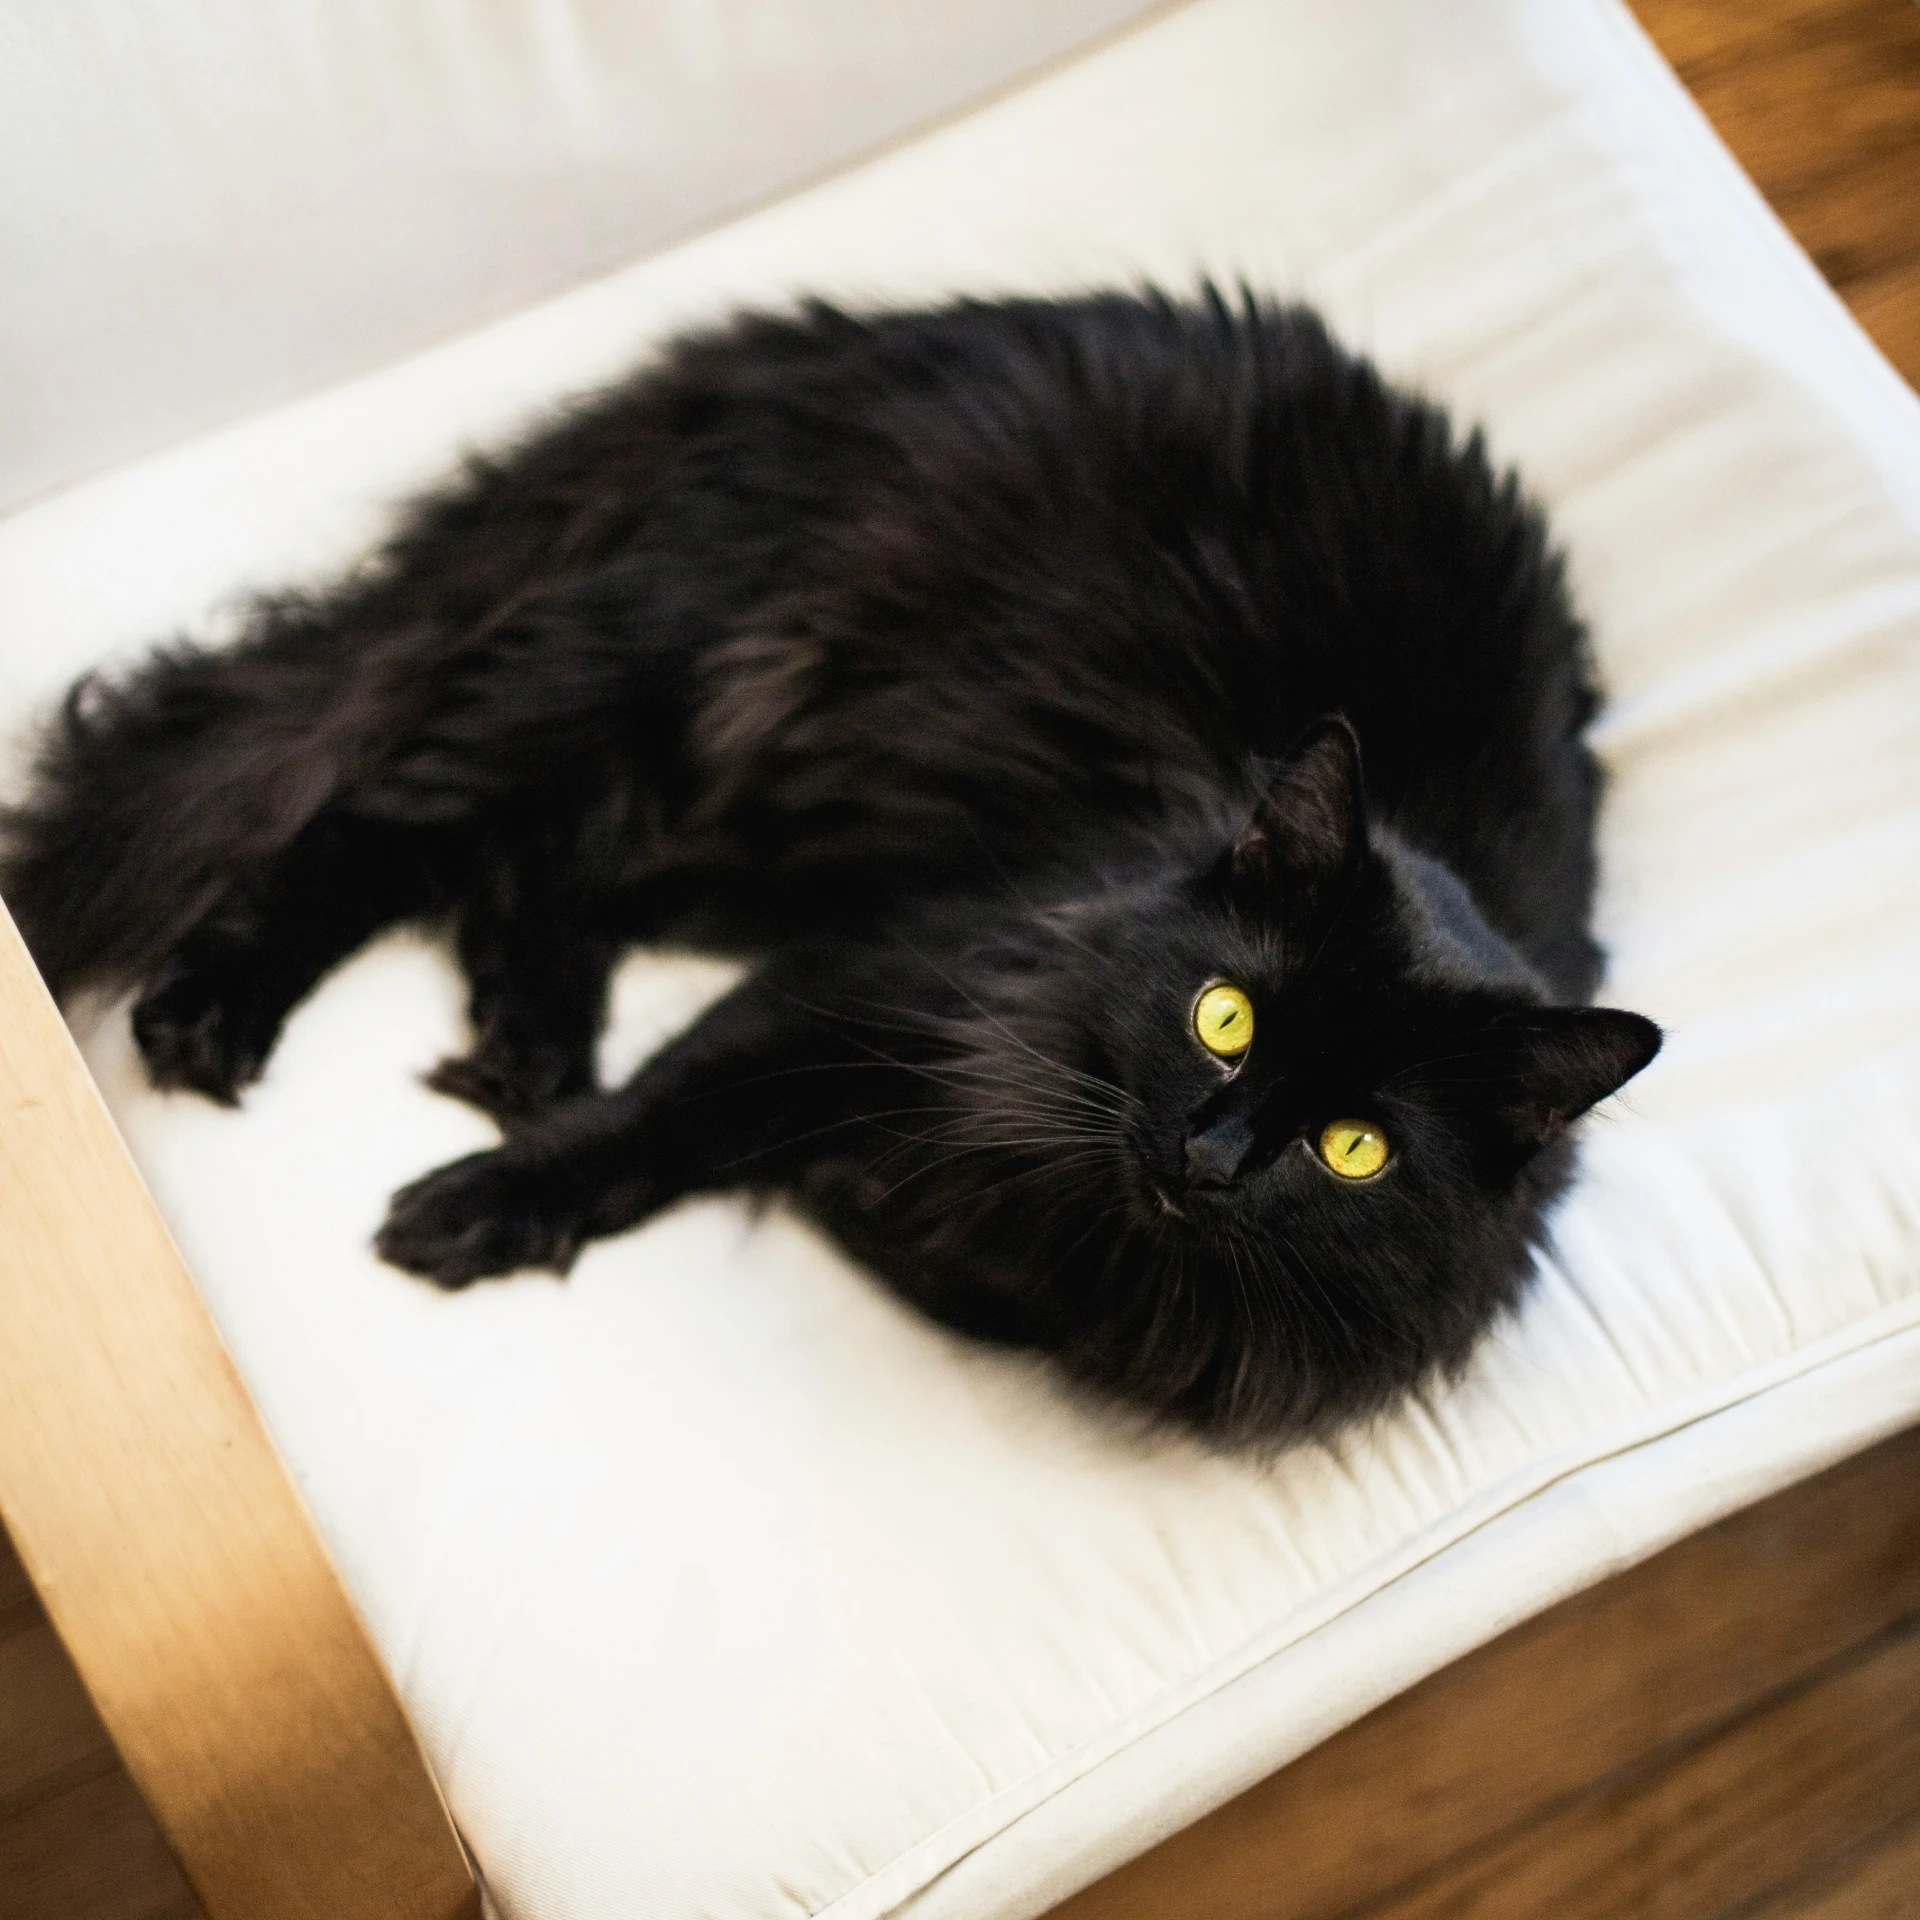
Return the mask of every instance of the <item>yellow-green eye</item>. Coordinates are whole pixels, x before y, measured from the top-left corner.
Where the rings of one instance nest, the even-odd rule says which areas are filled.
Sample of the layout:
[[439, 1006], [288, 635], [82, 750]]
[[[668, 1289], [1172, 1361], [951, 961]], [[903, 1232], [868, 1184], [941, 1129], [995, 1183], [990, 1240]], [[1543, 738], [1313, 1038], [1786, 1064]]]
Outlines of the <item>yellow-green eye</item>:
[[1374, 1124], [1361, 1120], [1341, 1119], [1329, 1123], [1320, 1134], [1319, 1151], [1329, 1169], [1342, 1177], [1355, 1180], [1367, 1178], [1381, 1170], [1389, 1157], [1385, 1134]]
[[1248, 996], [1238, 987], [1222, 983], [1209, 988], [1201, 996], [1194, 1010], [1194, 1030], [1202, 1045], [1217, 1056], [1234, 1057], [1246, 1052], [1253, 1037], [1253, 1008]]

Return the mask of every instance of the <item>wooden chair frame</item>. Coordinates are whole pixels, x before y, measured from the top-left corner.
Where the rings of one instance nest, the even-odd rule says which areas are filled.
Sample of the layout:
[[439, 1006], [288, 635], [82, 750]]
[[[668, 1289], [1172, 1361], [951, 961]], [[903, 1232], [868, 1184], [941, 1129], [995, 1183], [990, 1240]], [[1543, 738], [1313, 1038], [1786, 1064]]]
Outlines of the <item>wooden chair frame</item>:
[[130, 1771], [210, 1920], [445, 1920], [480, 1913], [473, 1877], [412, 1729], [315, 1529], [9, 917], [0, 911], [0, 1517]]

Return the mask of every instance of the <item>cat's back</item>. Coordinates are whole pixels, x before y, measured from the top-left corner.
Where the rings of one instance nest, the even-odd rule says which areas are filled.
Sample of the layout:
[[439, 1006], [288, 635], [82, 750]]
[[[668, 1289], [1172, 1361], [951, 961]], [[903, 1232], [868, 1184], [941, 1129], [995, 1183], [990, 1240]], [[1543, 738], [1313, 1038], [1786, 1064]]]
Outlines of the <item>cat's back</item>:
[[1594, 772], [1578, 734], [1593, 709], [1584, 646], [1542, 518], [1472, 436], [1335, 344], [1314, 314], [1206, 293], [1193, 303], [1152, 295], [964, 304], [933, 312], [851, 317], [823, 307], [710, 342], [698, 372], [725, 389], [729, 431], [789, 493], [767, 507], [797, 538], [742, 641], [722, 644], [713, 737], [725, 743], [727, 781], [808, 860], [913, 858], [929, 875], [982, 858], [1021, 862], [1042, 820], [1052, 849], [1136, 830], [1174, 797], [1244, 784], [1248, 755], [1278, 756], [1318, 714], [1346, 712], [1361, 738], [1371, 796], [1398, 828], [1461, 872], [1496, 925], [1521, 941], [1570, 996], [1589, 990]]

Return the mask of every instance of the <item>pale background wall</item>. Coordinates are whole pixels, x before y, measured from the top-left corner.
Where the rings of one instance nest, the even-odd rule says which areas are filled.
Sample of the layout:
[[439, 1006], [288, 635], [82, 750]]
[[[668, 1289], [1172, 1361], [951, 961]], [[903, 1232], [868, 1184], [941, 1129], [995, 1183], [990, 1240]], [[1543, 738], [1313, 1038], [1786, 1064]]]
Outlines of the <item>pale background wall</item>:
[[0, 10], [0, 510], [120, 461], [384, 362], [614, 266], [984, 94], [1149, 9], [1138, 0], [269, 0], [9, 0]]

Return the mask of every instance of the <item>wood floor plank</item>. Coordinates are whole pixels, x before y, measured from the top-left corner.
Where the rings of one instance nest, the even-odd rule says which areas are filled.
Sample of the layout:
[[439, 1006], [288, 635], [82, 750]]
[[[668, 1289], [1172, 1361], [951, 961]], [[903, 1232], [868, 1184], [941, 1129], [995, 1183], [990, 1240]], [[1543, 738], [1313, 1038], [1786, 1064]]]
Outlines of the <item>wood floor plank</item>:
[[1749, 74], [1763, 93], [1791, 91], [1796, 81], [1788, 70], [1805, 54], [1835, 47], [1902, 45], [1910, 25], [1902, 13], [1911, 0], [1627, 0], [1666, 58], [1689, 88]]
[[1848, 290], [1848, 302], [1858, 320], [1892, 362], [1904, 371], [1911, 382], [1920, 387], [1920, 258], [1856, 282]]
[[7, 1809], [33, 1795], [44, 1782], [70, 1783], [82, 1772], [105, 1772], [118, 1764], [108, 1736], [52, 1627], [44, 1623], [0, 1640], [0, 1809]]
[[0, 1525], [0, 1641], [15, 1631], [29, 1630], [45, 1617], [4, 1527]]
[[7, 1920], [200, 1920], [200, 1911], [127, 1775], [116, 1770], [0, 1820], [0, 1914]]
[[1757, 99], [1749, 86], [1731, 92], [1720, 84], [1703, 86], [1697, 94], [1710, 117], [1796, 237], [1836, 288], [1920, 250], [1920, 8], [1912, 8], [1911, 47], [1904, 47], [1898, 73], [1867, 48], [1822, 49], [1797, 61], [1795, 88], [1775, 98]]
[[1838, 19], [1863, 0], [1630, 0], [1643, 21], [1655, 35], [1665, 57], [1689, 83], [1706, 74], [1719, 73], [1758, 57], [1775, 57], [1804, 38], [1835, 33]]
[[[1864, 158], [1911, 145], [1914, 127], [1915, 62], [1920, 59], [1920, 20], [1909, 0], [1855, 0], [1819, 22], [1816, 29], [1777, 46], [1751, 45], [1739, 60], [1676, 65], [1722, 135], [1769, 194], [1780, 185], [1845, 176]], [[1659, 14], [1658, 0], [1642, 0], [1649, 17]]]
[[1819, 180], [1783, 187], [1774, 200], [1775, 208], [1837, 292], [1849, 303], [1861, 281], [1920, 259], [1920, 139], [1910, 146], [1861, 159], [1850, 172], [1847, 192], [1835, 193], [1830, 181]]
[[1652, 1754], [1678, 1747], [1920, 1613], [1920, 1428], [1687, 1540], [1629, 1573], [1576, 1597], [1430, 1678], [1059, 1909], [1055, 1920], [1329, 1920], [1378, 1899], [1413, 1875], [1541, 1817], [1553, 1806]]
[[1798, 1885], [1744, 1915], [1738, 1920], [1911, 1920], [1920, 1909], [1920, 1817], [1901, 1824], [1848, 1855], [1837, 1869], [1814, 1875], [1812, 1884]]
[[1726, 1914], [1803, 1873], [1809, 1863], [1859, 1845], [1904, 1816], [1920, 1814], [1920, 1625], [1837, 1672], [1748, 1717], [1670, 1763], [1636, 1770], [1587, 1794], [1503, 1844], [1482, 1850], [1400, 1897], [1366, 1909], [1365, 1920], [1688, 1920]]
[[1633, 0], [1634, 12], [1775, 210], [1909, 382], [1920, 384], [1920, 324], [1899, 269], [1920, 259], [1920, 8], [1901, 0]]

